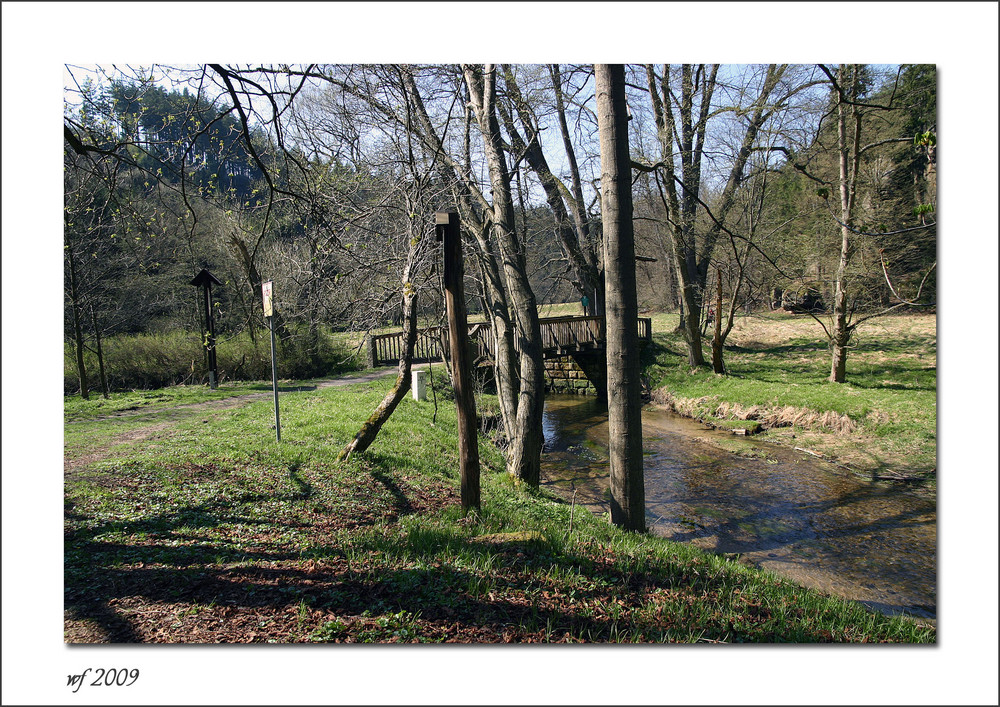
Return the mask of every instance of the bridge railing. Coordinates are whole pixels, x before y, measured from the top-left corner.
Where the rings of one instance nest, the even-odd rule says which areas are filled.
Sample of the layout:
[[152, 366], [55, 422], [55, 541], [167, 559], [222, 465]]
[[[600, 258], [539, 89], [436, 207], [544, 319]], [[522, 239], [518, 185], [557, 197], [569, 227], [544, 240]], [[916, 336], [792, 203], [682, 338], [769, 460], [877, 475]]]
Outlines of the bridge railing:
[[[543, 350], [578, 349], [603, 346], [606, 336], [606, 322], [604, 316], [565, 316], [540, 319], [543, 346]], [[650, 342], [652, 335], [650, 318], [639, 318], [637, 323], [640, 342]]]
[[578, 317], [556, 317], [540, 319], [543, 350], [549, 350], [595, 348], [601, 345], [605, 338], [605, 319], [601, 316], [582, 316]]
[[[402, 353], [404, 341], [402, 331], [369, 336], [367, 349], [369, 367], [397, 364]], [[448, 345], [447, 327], [432, 327], [418, 330], [414, 349], [413, 362], [417, 363], [442, 360], [442, 353]], [[488, 324], [482, 323], [469, 324], [469, 339], [475, 350], [474, 355], [475, 360], [492, 357], [495, 344], [492, 329]]]
[[[547, 352], [559, 352], [603, 347], [605, 339], [605, 320], [603, 316], [546, 317], [540, 320], [543, 350]], [[368, 342], [368, 366], [373, 367], [393, 364], [399, 361], [403, 345], [403, 332], [392, 333], [370, 336]], [[443, 351], [447, 345], [447, 329], [442, 326], [418, 330], [413, 362], [441, 361]], [[492, 328], [488, 323], [469, 324], [469, 335], [476, 361], [493, 360], [495, 339]], [[640, 342], [651, 342], [651, 318], [639, 318], [637, 323]]]

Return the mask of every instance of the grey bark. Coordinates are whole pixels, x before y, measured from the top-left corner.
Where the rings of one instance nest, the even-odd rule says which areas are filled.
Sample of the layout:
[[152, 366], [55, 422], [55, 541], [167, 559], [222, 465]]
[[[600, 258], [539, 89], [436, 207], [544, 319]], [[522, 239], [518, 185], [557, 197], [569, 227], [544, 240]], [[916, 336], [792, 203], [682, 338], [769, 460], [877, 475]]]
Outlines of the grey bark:
[[541, 334], [535, 298], [528, 279], [524, 253], [514, 227], [514, 213], [509, 174], [506, 163], [496, 106], [495, 81], [496, 67], [489, 64], [481, 68], [463, 64], [463, 73], [483, 140], [493, 198], [492, 208], [489, 213], [500, 255], [511, 311], [511, 318], [515, 323], [515, 339], [520, 357], [519, 380], [520, 385], [512, 449], [508, 461], [508, 469], [515, 478], [532, 486], [539, 484], [544, 388]]
[[[846, 273], [851, 254], [851, 230], [854, 211], [858, 170], [861, 117], [858, 107], [852, 100], [849, 105], [841, 94], [837, 106], [837, 123], [838, 133], [841, 248], [834, 285], [833, 325], [831, 335], [831, 370], [829, 378], [831, 382], [842, 383], [846, 381], [847, 349], [853, 330], [848, 318]], [[855, 98], [859, 68], [841, 65], [838, 72], [839, 83]], [[849, 118], [853, 124], [848, 126]]]
[[630, 164], [628, 141], [624, 65], [595, 65], [595, 77], [602, 172], [601, 184], [606, 294], [607, 381], [608, 385], [611, 522], [628, 530], [642, 532], [645, 528], [639, 353], [637, 326], [638, 309], [636, 293], [635, 259]]

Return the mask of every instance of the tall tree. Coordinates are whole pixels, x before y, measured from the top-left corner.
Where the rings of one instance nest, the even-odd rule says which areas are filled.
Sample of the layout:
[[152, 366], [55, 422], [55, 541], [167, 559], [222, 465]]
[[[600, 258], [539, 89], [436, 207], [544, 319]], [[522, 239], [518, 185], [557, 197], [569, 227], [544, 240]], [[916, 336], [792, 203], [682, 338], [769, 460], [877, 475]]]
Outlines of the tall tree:
[[[728, 105], [717, 99], [720, 65], [698, 65], [664, 66], [660, 75], [652, 64], [645, 66], [646, 82], [659, 142], [660, 160], [654, 165], [646, 165], [643, 169], [652, 169], [666, 216], [668, 240], [682, 299], [682, 328], [688, 349], [688, 364], [693, 367], [706, 365], [701, 340], [701, 313], [708, 275], [716, 244], [726, 229], [725, 223], [734, 204], [750, 157], [758, 148], [762, 129], [777, 111], [785, 107], [790, 99], [810, 84], [804, 83], [781, 84], [789, 68], [785, 65], [768, 65], [756, 80], [756, 90], [739, 89], [735, 102]], [[739, 118], [737, 140], [734, 152], [730, 155], [725, 184], [711, 212], [701, 197], [704, 186], [703, 164], [711, 119], [724, 114], [733, 114]], [[703, 213], [707, 218], [708, 228], [699, 227], [699, 217]], [[679, 74], [679, 85], [670, 78]]]
[[537, 486], [540, 478], [540, 459], [542, 444], [542, 418], [544, 402], [544, 376], [542, 342], [536, 300], [529, 281], [523, 249], [516, 232], [510, 180], [496, 106], [496, 65], [487, 64], [482, 67], [463, 64], [463, 72], [471, 103], [482, 137], [492, 192], [492, 207], [489, 216], [501, 259], [513, 319], [516, 323], [515, 332], [520, 361], [519, 376], [519, 393], [515, 425], [515, 444], [512, 448], [509, 469], [516, 478], [532, 486]]
[[[849, 343], [858, 326], [863, 322], [897, 308], [914, 302], [904, 301], [856, 316], [856, 306], [849, 301], [848, 291], [852, 287], [849, 266], [859, 248], [858, 240], [898, 235], [899, 231], [887, 231], [882, 223], [881, 233], [866, 232], [858, 227], [857, 212], [862, 191], [862, 160], [873, 156], [878, 148], [891, 143], [911, 142], [919, 147], [921, 136], [892, 136], [862, 145], [862, 136], [866, 113], [872, 111], [885, 112], [893, 110], [894, 90], [885, 103], [865, 100], [869, 82], [866, 66], [840, 64], [835, 73], [825, 66], [820, 67], [830, 79], [836, 110], [837, 148], [838, 161], [837, 184], [839, 195], [839, 215], [834, 217], [840, 228], [840, 252], [834, 283], [832, 326], [828, 331], [831, 345], [831, 368], [829, 378], [831, 382], [842, 383], [846, 381], [846, 366]], [[902, 230], [911, 234], [934, 226], [933, 224], [924, 223]], [[879, 201], [879, 193], [869, 193], [872, 201]], [[882, 259], [882, 266], [888, 282], [889, 275]], [[921, 218], [922, 212], [914, 210], [914, 217]], [[920, 296], [923, 286], [922, 282], [916, 298]]]
[[638, 310], [636, 291], [634, 236], [632, 220], [631, 167], [628, 136], [628, 109], [626, 104], [624, 65], [599, 65], [594, 66], [602, 171], [601, 184], [605, 271], [607, 380], [608, 386], [611, 517], [613, 523], [631, 531], [643, 531], [645, 527], [645, 504], [643, 470], [639, 350], [637, 326]]

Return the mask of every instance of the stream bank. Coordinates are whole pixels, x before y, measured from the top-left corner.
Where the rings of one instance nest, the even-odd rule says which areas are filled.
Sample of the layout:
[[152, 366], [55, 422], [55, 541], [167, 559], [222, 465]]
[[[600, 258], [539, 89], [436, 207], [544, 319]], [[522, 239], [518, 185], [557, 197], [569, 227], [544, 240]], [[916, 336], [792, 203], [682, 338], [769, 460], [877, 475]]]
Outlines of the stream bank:
[[[936, 616], [936, 501], [899, 485], [874, 484], [810, 455], [751, 437], [739, 437], [667, 411], [647, 406], [643, 412], [647, 521], [650, 532], [678, 542], [688, 542], [708, 551], [737, 556], [744, 561], [825, 593], [861, 602], [886, 614], [903, 613], [930, 620]], [[546, 403], [542, 484], [557, 494], [599, 513], [608, 512], [607, 411], [595, 399], [576, 396], [549, 396]]]

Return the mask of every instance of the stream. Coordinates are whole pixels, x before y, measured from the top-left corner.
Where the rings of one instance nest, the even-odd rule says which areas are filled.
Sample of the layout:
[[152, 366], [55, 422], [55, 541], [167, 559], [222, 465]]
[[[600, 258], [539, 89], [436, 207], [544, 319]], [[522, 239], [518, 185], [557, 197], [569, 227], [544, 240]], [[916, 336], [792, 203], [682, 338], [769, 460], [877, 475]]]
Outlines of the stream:
[[[901, 487], [870, 483], [843, 469], [791, 449], [734, 436], [664, 410], [643, 409], [645, 495], [648, 530], [657, 535], [719, 553], [738, 553], [744, 561], [824, 593], [858, 601], [886, 614], [901, 614], [936, 619], [936, 501]], [[542, 486], [597, 513], [608, 513], [607, 410], [593, 397], [547, 395], [544, 419], [545, 449], [542, 460]], [[721, 449], [708, 442], [713, 438], [740, 445], [739, 454]]]

